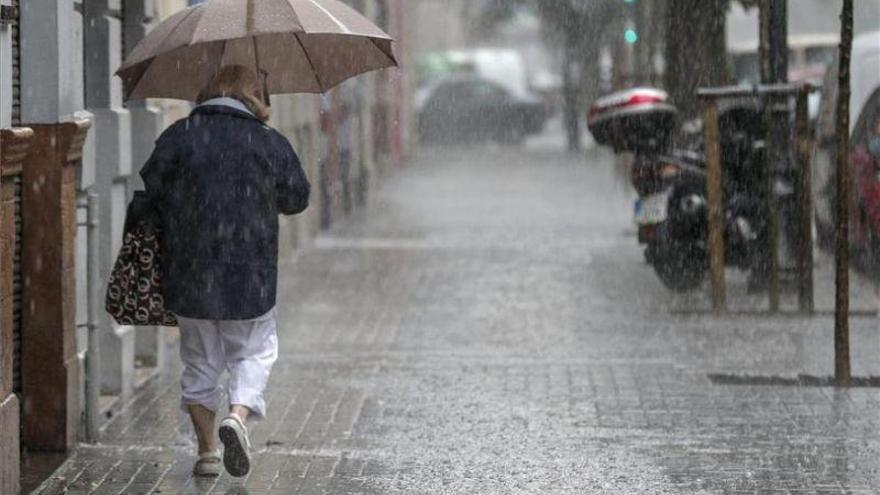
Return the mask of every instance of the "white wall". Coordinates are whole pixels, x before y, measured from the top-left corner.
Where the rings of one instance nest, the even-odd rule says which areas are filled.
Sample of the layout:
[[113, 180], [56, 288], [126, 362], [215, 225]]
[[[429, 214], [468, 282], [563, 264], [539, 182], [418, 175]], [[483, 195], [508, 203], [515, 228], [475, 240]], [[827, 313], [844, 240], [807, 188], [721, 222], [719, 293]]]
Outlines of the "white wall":
[[80, 14], [75, 11], [72, 0], [28, 0], [21, 3], [21, 46], [22, 70], [21, 74], [22, 88], [22, 123], [53, 123], [72, 119], [76, 112], [83, 109], [82, 52], [82, 24]]

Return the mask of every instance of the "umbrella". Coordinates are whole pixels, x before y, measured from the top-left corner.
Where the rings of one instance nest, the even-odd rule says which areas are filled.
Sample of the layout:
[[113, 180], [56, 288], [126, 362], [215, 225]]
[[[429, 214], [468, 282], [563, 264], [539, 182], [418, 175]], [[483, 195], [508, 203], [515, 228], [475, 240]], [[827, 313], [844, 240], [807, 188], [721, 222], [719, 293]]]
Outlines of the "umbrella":
[[199, 92], [224, 65], [243, 65], [265, 76], [264, 83], [269, 94], [325, 92], [347, 79], [365, 72], [398, 65], [392, 50], [392, 38], [355, 10], [336, 0], [211, 0], [178, 12], [160, 23], [136, 46], [117, 72], [123, 83], [126, 100], [155, 97], [195, 100]]

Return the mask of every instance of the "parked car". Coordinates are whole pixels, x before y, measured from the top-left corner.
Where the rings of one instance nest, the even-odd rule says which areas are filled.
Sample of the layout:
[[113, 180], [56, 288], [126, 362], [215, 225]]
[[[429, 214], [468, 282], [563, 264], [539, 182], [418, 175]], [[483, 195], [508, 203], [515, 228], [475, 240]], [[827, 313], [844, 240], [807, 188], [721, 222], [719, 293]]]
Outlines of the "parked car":
[[475, 142], [493, 140], [500, 142], [515, 144], [522, 142], [525, 137], [542, 131], [549, 113], [540, 98], [530, 95], [516, 95], [500, 85], [486, 79], [473, 76], [456, 76], [436, 82], [419, 90], [416, 96], [416, 108], [418, 116], [418, 130], [421, 143]]
[[[868, 142], [871, 137], [877, 135], [880, 118], [880, 31], [860, 35], [854, 39], [851, 64], [850, 137], [850, 174], [851, 180], [850, 209], [850, 244], [857, 267], [880, 272], [880, 169], [880, 157], [872, 156], [868, 149]], [[820, 110], [817, 125], [816, 147], [813, 164], [814, 204], [816, 228], [820, 247], [829, 251], [833, 247], [834, 231], [836, 156], [836, 115], [838, 86], [836, 60], [826, 75], [823, 86]]]

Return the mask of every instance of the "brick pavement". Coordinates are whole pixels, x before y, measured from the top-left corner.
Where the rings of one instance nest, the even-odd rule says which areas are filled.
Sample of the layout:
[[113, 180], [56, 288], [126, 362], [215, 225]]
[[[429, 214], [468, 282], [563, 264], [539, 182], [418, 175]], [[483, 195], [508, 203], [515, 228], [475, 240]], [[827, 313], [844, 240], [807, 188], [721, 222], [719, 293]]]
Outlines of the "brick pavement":
[[[524, 151], [480, 148], [422, 155], [412, 167], [385, 182], [372, 208], [328, 233], [294, 262], [284, 266], [280, 290], [281, 356], [269, 386], [269, 419], [253, 428], [257, 467], [247, 480], [196, 481], [188, 475], [193, 463], [191, 432], [177, 406], [176, 366], [152, 382], [105, 430], [100, 444], [80, 447], [44, 487], [46, 493], [296, 493], [305, 494], [430, 493], [874, 493], [880, 491], [878, 425], [880, 390], [714, 385], [708, 376], [713, 373], [795, 376], [800, 373], [826, 375], [832, 371], [831, 321], [827, 318], [733, 316], [709, 318], [674, 311], [707, 307], [704, 295], [674, 296], [665, 291], [642, 260], [630, 225], [631, 201], [605, 155], [594, 153], [586, 160], [535, 148]], [[853, 332], [855, 373], [880, 375], [880, 340], [874, 320], [856, 319]], [[856, 302], [870, 305], [873, 296], [857, 285]], [[820, 276], [820, 301], [827, 299], [827, 277]], [[738, 294], [734, 281], [735, 304], [759, 304]]]

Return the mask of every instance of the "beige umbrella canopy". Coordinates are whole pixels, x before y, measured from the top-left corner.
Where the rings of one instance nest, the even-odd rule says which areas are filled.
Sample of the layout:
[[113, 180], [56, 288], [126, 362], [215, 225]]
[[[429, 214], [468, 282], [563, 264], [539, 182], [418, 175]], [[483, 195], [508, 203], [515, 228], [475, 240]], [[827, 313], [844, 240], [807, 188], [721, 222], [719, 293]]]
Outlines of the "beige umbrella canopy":
[[266, 85], [270, 94], [325, 92], [349, 78], [365, 72], [397, 65], [392, 49], [392, 38], [355, 10], [336, 0], [211, 0], [176, 13], [156, 26], [135, 48], [117, 72], [123, 81], [126, 100], [155, 97], [195, 100], [200, 90], [222, 66], [244, 65], [266, 75]]

